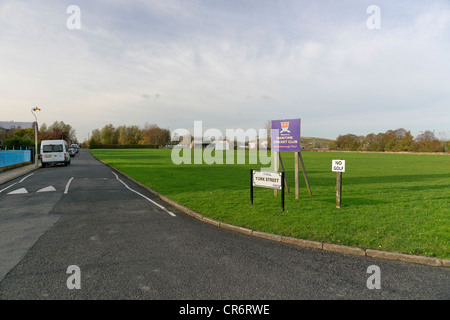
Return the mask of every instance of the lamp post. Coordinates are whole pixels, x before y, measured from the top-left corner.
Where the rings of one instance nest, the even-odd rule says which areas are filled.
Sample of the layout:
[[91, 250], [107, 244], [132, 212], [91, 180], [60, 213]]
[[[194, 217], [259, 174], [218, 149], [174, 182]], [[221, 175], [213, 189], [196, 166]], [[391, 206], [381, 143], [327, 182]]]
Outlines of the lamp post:
[[40, 111], [42, 110], [38, 107], [35, 107], [31, 109], [31, 111], [35, 118], [34, 128], [35, 130], [35, 166], [37, 169], [38, 165], [38, 157], [37, 136], [38, 126], [37, 122], [37, 118], [34, 112], [35, 111]]

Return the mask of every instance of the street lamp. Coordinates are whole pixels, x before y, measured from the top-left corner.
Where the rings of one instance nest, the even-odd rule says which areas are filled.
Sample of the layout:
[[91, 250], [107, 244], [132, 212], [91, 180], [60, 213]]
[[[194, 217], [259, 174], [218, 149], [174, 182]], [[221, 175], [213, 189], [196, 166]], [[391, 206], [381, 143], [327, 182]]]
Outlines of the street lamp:
[[31, 111], [35, 118], [34, 128], [35, 130], [35, 166], [37, 169], [38, 165], [38, 150], [37, 144], [38, 146], [37, 139], [37, 133], [38, 129], [37, 118], [34, 112], [35, 111], [40, 111], [42, 110], [38, 107], [35, 107], [31, 109]]

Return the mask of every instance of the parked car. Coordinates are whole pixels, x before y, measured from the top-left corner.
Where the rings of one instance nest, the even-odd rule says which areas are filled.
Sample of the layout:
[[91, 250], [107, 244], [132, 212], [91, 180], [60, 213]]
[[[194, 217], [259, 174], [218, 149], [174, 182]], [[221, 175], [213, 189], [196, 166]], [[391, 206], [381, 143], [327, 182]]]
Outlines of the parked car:
[[74, 148], [76, 154], [77, 152], [78, 154], [79, 149], [79, 146], [76, 144], [71, 144], [70, 148]]
[[61, 163], [67, 166], [70, 164], [71, 157], [68, 148], [68, 143], [64, 140], [43, 140], [41, 143], [41, 149], [40, 155], [41, 159], [42, 167], [44, 167], [50, 164], [59, 164]]
[[70, 147], [69, 149], [69, 153], [71, 157], [75, 157], [76, 152], [77, 154], [77, 149], [73, 147]]

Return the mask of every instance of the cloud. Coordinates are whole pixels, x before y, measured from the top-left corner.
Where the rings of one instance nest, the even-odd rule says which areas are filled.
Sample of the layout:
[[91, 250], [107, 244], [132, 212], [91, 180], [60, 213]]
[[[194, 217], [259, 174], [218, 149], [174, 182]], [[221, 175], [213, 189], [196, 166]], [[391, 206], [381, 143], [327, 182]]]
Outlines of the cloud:
[[[205, 127], [234, 128], [262, 127], [267, 120], [300, 117], [304, 134], [331, 138], [354, 130], [356, 134], [383, 131], [377, 128], [400, 124], [407, 129], [418, 130], [433, 126], [442, 131], [447, 130], [450, 120], [445, 112], [450, 100], [447, 84], [450, 65], [448, 61], [450, 10], [448, 2], [435, 0], [425, 4], [419, 1], [380, 2], [382, 30], [369, 30], [366, 25], [366, 6], [359, 1], [337, 2], [283, 1], [266, 0], [260, 1], [101, 1], [80, 1], [82, 29], [69, 31], [66, 26], [66, 4], [49, 5], [44, 1], [31, 2], [7, 1], [0, 5], [0, 90], [2, 113], [7, 120], [28, 121], [28, 105], [40, 104], [44, 108], [39, 120], [49, 123], [62, 120], [73, 125], [81, 136], [108, 123], [143, 125], [146, 121], [173, 129], [189, 127], [196, 120], [203, 120]], [[424, 109], [431, 111], [425, 116], [421, 115]]]
[[155, 100], [159, 99], [161, 95], [157, 93], [155, 94], [150, 95], [146, 94], [142, 94], [142, 98], [146, 99], [150, 99]]

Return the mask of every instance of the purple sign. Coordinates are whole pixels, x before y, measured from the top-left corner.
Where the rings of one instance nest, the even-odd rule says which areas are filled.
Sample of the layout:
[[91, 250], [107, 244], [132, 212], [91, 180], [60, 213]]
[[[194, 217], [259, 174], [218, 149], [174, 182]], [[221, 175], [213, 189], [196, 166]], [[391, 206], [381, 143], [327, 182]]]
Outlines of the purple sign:
[[285, 120], [272, 120], [271, 141], [271, 147], [273, 151], [301, 151], [300, 138], [300, 119], [289, 119]]

